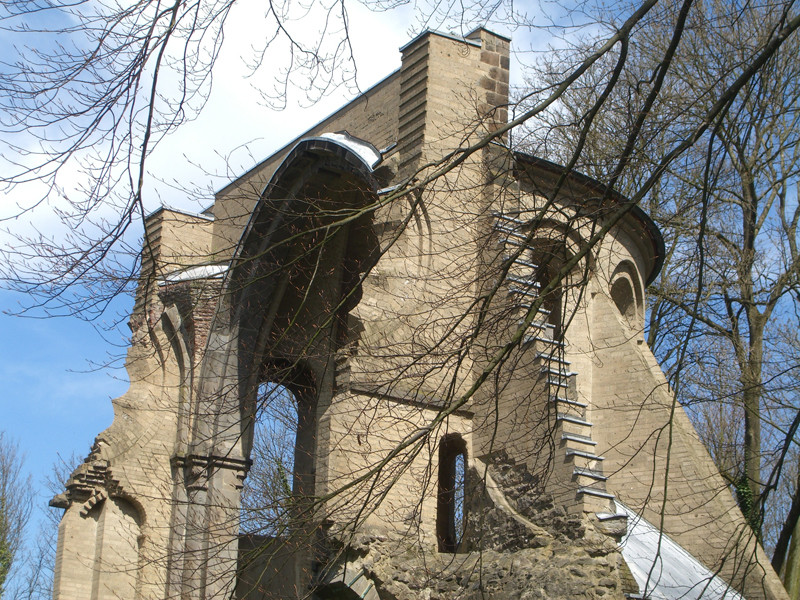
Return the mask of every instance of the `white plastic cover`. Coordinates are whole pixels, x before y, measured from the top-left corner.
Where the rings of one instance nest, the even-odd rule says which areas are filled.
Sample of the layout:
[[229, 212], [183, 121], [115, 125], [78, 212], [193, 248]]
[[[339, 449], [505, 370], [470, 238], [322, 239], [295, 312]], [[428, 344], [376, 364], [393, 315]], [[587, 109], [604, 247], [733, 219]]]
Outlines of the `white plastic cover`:
[[347, 148], [354, 153], [372, 170], [382, 159], [380, 152], [371, 144], [344, 132], [330, 132], [319, 135], [320, 138], [331, 140]]
[[222, 278], [228, 269], [228, 265], [222, 264], [214, 264], [210, 265], [202, 265], [188, 268], [173, 272], [165, 276], [161, 282], [162, 285], [170, 283], [200, 279], [215, 279]]
[[681, 546], [646, 520], [619, 502], [616, 502], [618, 512], [624, 512], [628, 517], [628, 530], [621, 543], [621, 551], [639, 587], [642, 597], [655, 600], [695, 600], [701, 598], [705, 600], [744, 600], [742, 596], [698, 561]]

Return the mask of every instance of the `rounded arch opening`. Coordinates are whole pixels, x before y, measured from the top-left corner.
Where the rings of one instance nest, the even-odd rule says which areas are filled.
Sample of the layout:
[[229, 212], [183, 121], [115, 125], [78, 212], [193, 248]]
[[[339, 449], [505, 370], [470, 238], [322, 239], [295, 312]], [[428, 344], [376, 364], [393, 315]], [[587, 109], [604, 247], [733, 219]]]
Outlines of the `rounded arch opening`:
[[623, 277], [619, 277], [613, 283], [611, 287], [611, 296], [613, 301], [623, 318], [630, 323], [634, 322], [636, 315], [636, 305], [633, 290], [631, 284], [627, 278]]
[[545, 223], [540, 225], [540, 233], [531, 243], [528, 259], [534, 267], [533, 276], [542, 297], [541, 311], [546, 317], [545, 321], [550, 332], [547, 337], [559, 341], [563, 340], [568, 319], [567, 310], [567, 292], [581, 275], [579, 271], [584, 268], [591, 256], [584, 258], [568, 273], [564, 274], [551, 290], [546, 291], [553, 280], [557, 278], [567, 262], [571, 260], [580, 247], [581, 241], [575, 232], [564, 230], [562, 223]]
[[[245, 480], [245, 497], [258, 476], [270, 477], [285, 491], [290, 487], [292, 503], [301, 497], [315, 496], [316, 412], [318, 397], [332, 394], [329, 374], [335, 350], [351, 341], [360, 331], [347, 315], [360, 300], [362, 275], [377, 261], [379, 246], [368, 207], [374, 201], [377, 185], [370, 168], [347, 145], [328, 138], [312, 138], [299, 142], [276, 171], [259, 200], [237, 250], [234, 266], [226, 283], [229, 312], [219, 323], [230, 323], [236, 338], [236, 382], [239, 406], [222, 421], [229, 424], [230, 435], [240, 433], [243, 459], [254, 461], [249, 483]], [[280, 438], [283, 450], [263, 446], [265, 437]], [[272, 471], [264, 475], [256, 464], [259, 460]], [[270, 504], [279, 508], [283, 501], [276, 497]], [[231, 421], [239, 414], [241, 427]]]
[[[191, 445], [199, 457], [222, 464], [222, 468], [211, 470], [207, 487], [191, 487], [191, 494], [200, 499], [187, 518], [187, 543], [201, 549], [213, 535], [215, 543], [238, 534], [232, 524], [238, 515], [243, 479], [248, 467], [264, 397], [270, 397], [275, 406], [295, 406], [296, 429], [290, 478], [286, 451], [281, 452], [283, 501], [290, 486], [292, 491], [286, 508], [272, 502], [284, 520], [266, 519], [276, 525], [262, 530], [268, 537], [281, 537], [279, 546], [294, 552], [285, 564], [296, 566], [289, 575], [282, 573], [272, 581], [278, 586], [307, 589], [314, 549], [310, 543], [285, 543], [284, 535], [293, 534], [294, 540], [314, 540], [322, 515], [305, 509], [301, 500], [313, 500], [327, 484], [326, 472], [315, 473], [315, 457], [326, 455], [316, 434], [317, 407], [330, 400], [335, 389], [333, 374], [337, 351], [355, 335], [355, 323], [348, 332], [348, 314], [360, 299], [362, 275], [377, 261], [379, 249], [372, 224], [378, 182], [371, 171], [375, 163], [365, 162], [349, 143], [327, 138], [312, 138], [299, 141], [276, 171], [258, 201], [244, 231], [224, 283], [224, 292], [215, 314], [198, 378], [201, 385], [196, 397]], [[199, 554], [186, 569], [211, 570], [211, 561], [201, 565]], [[283, 428], [290, 432], [283, 438], [291, 439], [291, 422]], [[259, 546], [259, 540], [249, 539], [248, 544]], [[218, 511], [220, 497], [226, 504]], [[228, 561], [227, 555], [212, 561]]]
[[[562, 291], [563, 283], [559, 283], [556, 287], [548, 292], [541, 292], [543, 298], [540, 311], [545, 313], [546, 317], [546, 322], [552, 331], [551, 335], [553, 340], [561, 340], [563, 336], [563, 298]], [[556, 275], [557, 270], [552, 264], [540, 265], [537, 261], [536, 282], [540, 291], [545, 290], [549, 283]]]
[[[141, 559], [140, 552], [142, 515], [135, 504], [120, 496], [109, 496], [100, 505], [97, 524], [97, 533], [94, 563], [92, 571], [92, 598], [104, 598], [114, 596], [129, 598], [139, 597]], [[107, 540], [113, 536], [113, 543], [109, 544]]]
[[626, 322], [633, 327], [643, 318], [643, 294], [636, 268], [629, 260], [624, 260], [617, 265], [612, 274], [609, 293], [613, 302]]

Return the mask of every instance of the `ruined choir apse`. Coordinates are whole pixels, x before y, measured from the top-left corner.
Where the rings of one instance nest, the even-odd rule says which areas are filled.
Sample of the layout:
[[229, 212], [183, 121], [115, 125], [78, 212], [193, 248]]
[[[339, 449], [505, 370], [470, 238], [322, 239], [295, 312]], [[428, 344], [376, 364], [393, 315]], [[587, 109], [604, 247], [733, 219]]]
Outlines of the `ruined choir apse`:
[[57, 599], [315, 599], [786, 598], [785, 594], [685, 414], [678, 406], [643, 336], [645, 287], [657, 276], [663, 256], [663, 238], [649, 217], [625, 198], [584, 175], [509, 148], [506, 136], [485, 137], [507, 122], [510, 40], [481, 28], [463, 38], [427, 30], [401, 49], [403, 67], [219, 191], [209, 209], [198, 215], [162, 208], [147, 217], [142, 271], [130, 324], [129, 391], [113, 402], [115, 418], [51, 504], [62, 509], [53, 597]]

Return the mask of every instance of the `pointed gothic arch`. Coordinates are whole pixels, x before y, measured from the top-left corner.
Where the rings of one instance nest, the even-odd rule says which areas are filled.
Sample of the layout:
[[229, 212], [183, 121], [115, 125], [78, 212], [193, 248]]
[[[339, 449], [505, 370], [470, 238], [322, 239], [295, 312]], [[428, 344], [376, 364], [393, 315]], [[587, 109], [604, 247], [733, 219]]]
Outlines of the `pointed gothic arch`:
[[[371, 170], [380, 155], [369, 145], [343, 133], [302, 140], [288, 154], [264, 190], [241, 239], [224, 284], [222, 298], [212, 324], [200, 372], [190, 453], [183, 466], [189, 501], [184, 554], [189, 557], [184, 568], [197, 581], [197, 571], [204, 572], [207, 588], [232, 589], [237, 560], [238, 514], [242, 482], [247, 473], [252, 442], [252, 417], [257, 391], [263, 380], [285, 385], [295, 393], [301, 406], [295, 460], [295, 493], [312, 501], [326, 492], [326, 476], [319, 463], [325, 461], [330, 435], [323, 422], [335, 388], [334, 372], [336, 351], [350, 339], [347, 315], [360, 299], [360, 277], [377, 260], [378, 244], [371, 224], [378, 183]], [[294, 548], [298, 564], [311, 560], [308, 548]], [[314, 525], [305, 518], [302, 535], [310, 544]], [[310, 572], [308, 565], [295, 568], [298, 586]]]

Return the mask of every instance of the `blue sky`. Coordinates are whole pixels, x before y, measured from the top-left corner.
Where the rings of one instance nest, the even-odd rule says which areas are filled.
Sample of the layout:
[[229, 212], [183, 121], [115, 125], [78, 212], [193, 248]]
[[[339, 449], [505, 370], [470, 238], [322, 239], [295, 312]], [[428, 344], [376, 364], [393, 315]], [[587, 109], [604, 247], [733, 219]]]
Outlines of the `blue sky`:
[[[26, 467], [37, 485], [60, 453], [65, 459], [74, 454], [85, 455], [95, 435], [111, 423], [112, 417], [110, 398], [122, 394], [127, 387], [125, 372], [116, 360], [117, 368], [98, 368], [97, 364], [107, 364], [112, 354], [119, 358], [122, 350], [103, 339], [93, 325], [76, 318], [31, 319], [1, 314], [0, 321], [3, 342], [0, 346], [0, 378], [3, 388], [0, 404], [1, 428], [17, 441], [26, 458]], [[0, 290], [0, 308], [13, 311], [24, 298]], [[46, 505], [48, 495], [42, 490], [38, 499]], [[128, 303], [122, 300], [121, 308]]]

